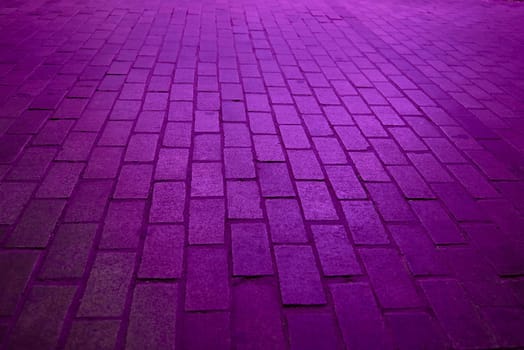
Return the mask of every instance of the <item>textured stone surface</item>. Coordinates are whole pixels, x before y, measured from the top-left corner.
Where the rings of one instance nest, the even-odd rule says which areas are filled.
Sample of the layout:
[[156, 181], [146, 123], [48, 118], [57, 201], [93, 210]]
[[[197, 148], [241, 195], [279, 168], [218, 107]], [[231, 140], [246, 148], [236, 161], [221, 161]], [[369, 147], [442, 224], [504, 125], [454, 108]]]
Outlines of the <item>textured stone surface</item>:
[[0, 3], [0, 349], [313, 349], [524, 349], [524, 238], [524, 60], [523, 3], [518, 1], [436, 0], [431, 2], [399, 0], [326, 0], [210, 1], [26, 0]]

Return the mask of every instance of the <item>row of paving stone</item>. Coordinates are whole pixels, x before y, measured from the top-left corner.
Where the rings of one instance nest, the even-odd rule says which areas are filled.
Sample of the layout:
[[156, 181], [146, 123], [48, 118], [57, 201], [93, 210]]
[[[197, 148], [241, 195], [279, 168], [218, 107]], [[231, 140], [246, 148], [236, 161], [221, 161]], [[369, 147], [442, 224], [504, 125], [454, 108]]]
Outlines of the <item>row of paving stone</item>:
[[524, 39], [518, 29], [524, 10], [521, 4], [498, 2], [403, 2], [271, 1], [259, 4], [244, 2], [118, 2], [79, 4], [31, 1], [0, 6], [0, 338], [5, 349], [63, 348], [302, 349], [483, 349], [524, 347], [524, 254], [524, 181]]

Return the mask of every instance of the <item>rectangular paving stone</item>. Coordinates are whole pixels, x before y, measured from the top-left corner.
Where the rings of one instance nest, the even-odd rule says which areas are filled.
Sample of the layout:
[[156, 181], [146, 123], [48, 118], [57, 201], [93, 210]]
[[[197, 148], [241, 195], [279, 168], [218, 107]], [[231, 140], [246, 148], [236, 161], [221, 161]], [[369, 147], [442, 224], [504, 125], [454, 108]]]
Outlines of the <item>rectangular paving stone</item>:
[[429, 301], [429, 303], [446, 334], [451, 339], [452, 345], [458, 348], [489, 348], [494, 346], [492, 339], [485, 325], [481, 320], [479, 315], [475, 307], [468, 299], [460, 285], [454, 280], [429, 280], [420, 282], [421, 286]]
[[359, 176], [363, 181], [384, 182], [390, 181], [390, 177], [383, 166], [380, 162], [378, 158], [371, 152], [350, 152], [350, 156], [355, 166]]
[[194, 79], [195, 70], [193, 69], [186, 69], [191, 67], [182, 67], [176, 69], [174, 77], [174, 82], [177, 83], [192, 83]]
[[148, 85], [148, 91], [155, 92], [168, 92], [170, 87], [171, 80], [169, 77], [165, 76], [153, 75]]
[[5, 134], [0, 137], [0, 164], [6, 164], [14, 162], [25, 146], [30, 139], [30, 135], [19, 135]]
[[90, 252], [93, 245], [97, 228], [97, 224], [65, 224], [60, 225], [54, 237], [43, 264], [40, 270], [39, 277], [43, 279], [79, 278], [83, 276]]
[[285, 163], [273, 163], [259, 162], [257, 164], [257, 168], [262, 197], [286, 197], [295, 195], [295, 191], [293, 187], [287, 166]]
[[24, 207], [28, 202], [35, 188], [35, 185], [31, 183], [13, 182], [0, 183], [0, 224], [6, 224], [8, 225], [13, 224], [21, 213]]
[[253, 160], [253, 151], [249, 148], [224, 148], [224, 155], [225, 175], [226, 179], [252, 179], [256, 177], [255, 170], [255, 166]]
[[483, 313], [493, 332], [499, 346], [516, 347], [524, 345], [524, 340], [520, 331], [524, 325], [523, 322], [523, 316], [521, 310], [510, 308], [490, 308], [483, 311]]
[[333, 188], [338, 199], [366, 199], [367, 195], [359, 181], [352, 167], [350, 166], [344, 166], [326, 166], [325, 168], [330, 183]]
[[60, 105], [54, 113], [54, 117], [65, 118], [72, 118], [76, 119], [80, 117], [86, 106], [89, 100], [86, 98], [65, 98], [60, 104]]
[[255, 149], [256, 159], [259, 161], [285, 161], [285, 156], [283, 152], [282, 147], [278, 138], [276, 135], [254, 135], [253, 140]]
[[[287, 349], [284, 334], [277, 289], [274, 285], [267, 283], [257, 283], [254, 281], [247, 281], [237, 284], [233, 288], [233, 301], [232, 328], [233, 334], [238, 335], [237, 342], [237, 348], [242, 349]], [[258, 300], [259, 302], [253, 304], [253, 300]]]
[[5, 246], [13, 247], [36, 248], [46, 247], [52, 232], [63, 210], [66, 203], [64, 200], [32, 200], [29, 204], [21, 217], [19, 222], [7, 241]]
[[72, 350], [80, 347], [93, 348], [110, 348], [115, 347], [120, 326], [120, 320], [78, 320], [73, 322], [66, 342], [65, 349]]
[[195, 136], [194, 140], [193, 157], [193, 161], [222, 161], [222, 146], [220, 134], [200, 134]]
[[465, 162], [465, 159], [451, 143], [447, 139], [443, 138], [428, 138], [423, 141], [428, 145], [428, 146], [440, 162], [445, 163], [461, 163]]
[[184, 222], [184, 213], [186, 193], [185, 183], [181, 182], [158, 182], [160, 183], [155, 183], [153, 189], [152, 202], [149, 219], [151, 223], [155, 223]]
[[276, 104], [272, 106], [275, 114], [276, 120], [279, 125], [288, 124], [300, 124], [301, 120], [299, 116], [296, 109], [293, 105], [280, 105]]
[[303, 119], [306, 125], [308, 132], [311, 137], [315, 137], [320, 136], [318, 137], [332, 136], [334, 133], [325, 116], [321, 114], [317, 115], [303, 115]]
[[314, 88], [314, 92], [317, 97], [317, 98], [322, 105], [337, 105], [341, 104], [340, 100], [339, 99], [333, 90], [334, 89], [328, 88]]
[[220, 106], [219, 95], [218, 93], [206, 92], [199, 92], [197, 95], [197, 109], [203, 111], [215, 111], [219, 110]]
[[152, 225], [147, 228], [141, 262], [138, 272], [138, 278], [149, 279], [165, 279], [180, 278], [182, 274], [183, 251], [184, 245], [184, 227], [181, 225]]
[[357, 127], [349, 126], [335, 126], [335, 131], [347, 151], [362, 151], [367, 150], [370, 145], [366, 139]]
[[253, 219], [262, 218], [263, 214], [261, 206], [261, 199], [258, 187], [256, 181], [227, 181], [227, 204], [228, 218], [233, 219]]
[[472, 243], [491, 263], [500, 276], [507, 276], [520, 275], [524, 267], [524, 258], [521, 253], [522, 246], [522, 242], [506, 236], [495, 224], [475, 223], [461, 225], [469, 237]]
[[319, 156], [321, 163], [325, 165], [330, 164], [347, 164], [348, 162], [347, 157], [345, 153], [337, 139], [333, 137], [314, 137], [312, 138]]
[[457, 183], [447, 183], [445, 184], [433, 184], [431, 187], [438, 197], [444, 204], [455, 218], [459, 221], [469, 221], [482, 220], [486, 217], [481, 208], [473, 198]]
[[224, 196], [224, 188], [222, 170], [222, 164], [217, 162], [211, 163], [192, 163], [191, 197]]
[[143, 107], [144, 110], [167, 110], [168, 95], [167, 93], [157, 92], [148, 92], [145, 97]]
[[520, 217], [517, 210], [509, 200], [501, 199], [497, 199], [493, 200], [482, 201], [479, 203], [481, 207], [487, 214], [491, 221], [497, 225], [503, 232], [513, 237], [518, 237], [518, 233], [523, 225], [522, 219]]
[[405, 197], [409, 199], [424, 199], [435, 198], [435, 196], [431, 190], [414, 168], [410, 166], [388, 166], [387, 169], [394, 179], [399, 186]]
[[70, 201], [65, 213], [64, 220], [66, 222], [97, 222], [101, 220], [112, 189], [112, 182], [99, 180], [100, 181], [86, 181], [82, 182], [78, 185], [78, 189], [75, 195]]
[[440, 163], [436, 159], [431, 153], [408, 153], [408, 156], [413, 164], [427, 182], [451, 182], [453, 181], [450, 175]]
[[456, 224], [438, 201], [412, 201], [410, 204], [420, 221], [427, 231], [435, 244], [451, 244], [464, 242], [464, 237], [460, 232]]
[[395, 108], [399, 114], [404, 115], [417, 115], [421, 114], [420, 112], [408, 99], [399, 97], [394, 97], [396, 98], [388, 98], [389, 103]]
[[171, 89], [170, 100], [181, 101], [192, 101], [194, 96], [193, 91], [193, 85], [191, 84], [180, 84], [176, 83], [174, 84], [173, 84]]
[[99, 248], [106, 249], [136, 249], [139, 243], [139, 239], [141, 235], [146, 203], [141, 200], [134, 200], [132, 201], [111, 201], [104, 222], [101, 239], [99, 244]]
[[125, 100], [141, 100], [144, 95], [145, 88], [144, 84], [136, 83], [125, 83], [122, 88], [119, 98]]
[[394, 185], [390, 183], [368, 183], [366, 186], [381, 215], [385, 221], [412, 221], [414, 217], [409, 206]]
[[428, 314], [424, 312], [415, 311], [407, 313], [388, 313], [385, 317], [392, 330], [393, 336], [400, 349], [444, 349], [449, 348], [449, 342], [443, 333], [437, 322]]
[[312, 250], [310, 246], [274, 246], [274, 252], [278, 271], [281, 295], [284, 305], [321, 305], [326, 303], [326, 299], [323, 287]]
[[52, 164], [50, 169], [41, 184], [36, 194], [37, 197], [42, 198], [66, 198], [70, 197], [85, 166], [83, 163], [73, 163], [57, 162]]
[[136, 134], [131, 137], [128, 144], [124, 159], [126, 161], [131, 161], [144, 162], [153, 161], [155, 157], [158, 140], [158, 135], [154, 134]]
[[229, 308], [230, 298], [230, 290], [228, 278], [228, 264], [226, 252], [223, 248], [191, 247], [186, 250], [187, 254], [187, 278], [186, 287], [185, 310], [190, 311], [224, 310]]
[[449, 165], [448, 168], [455, 176], [457, 179], [466, 189], [473, 197], [478, 198], [493, 198], [500, 197], [500, 194], [496, 190], [480, 172], [476, 170], [473, 166], [464, 164], [465, 165]]
[[98, 141], [98, 145], [105, 146], [126, 146], [129, 139], [133, 123], [129, 121], [108, 121]]
[[[394, 109], [388, 106], [372, 106], [371, 108], [373, 112], [381, 122], [385, 126], [401, 126], [405, 125], [405, 123]], [[391, 84], [387, 83], [388, 84], [395, 89]], [[375, 85], [379, 87], [377, 82]], [[382, 84], [384, 83], [379, 83]]]
[[75, 132], [71, 132], [63, 144], [60, 150], [54, 160], [71, 161], [86, 161], [96, 140], [97, 134], [95, 133]]
[[305, 114], [320, 114], [321, 110], [319, 105], [316, 100], [313, 96], [294, 96], [294, 99], [298, 109], [300, 113]]
[[[181, 101], [171, 102], [169, 107], [169, 111], [167, 117], [168, 121], [192, 121], [194, 118], [193, 107], [193, 103], [191, 99], [188, 101]], [[185, 92], [189, 95], [193, 96], [193, 90]], [[188, 88], [192, 88], [192, 85], [184, 85]]]
[[225, 209], [224, 199], [191, 199], [189, 213], [189, 229], [188, 238], [189, 244], [217, 244], [224, 243]]
[[288, 80], [288, 83], [290, 87], [290, 89], [293, 95], [312, 95], [311, 90], [308, 86], [306, 81], [302, 79], [298, 80], [292, 79], [294, 80]]
[[280, 125], [279, 128], [283, 141], [284, 145], [286, 149], [306, 149], [310, 148], [310, 143], [306, 134], [305, 133], [303, 128], [299, 125]]
[[149, 197], [151, 187], [151, 182], [153, 171], [153, 166], [148, 164], [127, 164], [122, 167], [120, 173], [113, 196], [113, 198], [122, 199], [145, 199]]
[[415, 288], [415, 284], [410, 275], [402, 263], [400, 255], [394, 250], [389, 248], [369, 248], [365, 249], [360, 249], [359, 252], [369, 276], [371, 283], [381, 305], [386, 308], [420, 307], [424, 305]]
[[267, 112], [271, 111], [267, 95], [261, 94], [245, 94], [247, 109], [249, 111], [263, 112]]
[[224, 141], [225, 147], [251, 147], [252, 145], [251, 139], [249, 131], [247, 124], [243, 123], [223, 123], [222, 125], [224, 133]]
[[329, 276], [344, 276], [361, 274], [361, 269], [356, 257], [355, 252], [348, 238], [347, 233], [343, 226], [339, 225], [312, 225], [311, 228], [313, 235], [315, 244], [319, 257], [324, 275]]
[[392, 347], [392, 343], [371, 289], [369, 285], [365, 283], [347, 283], [345, 284], [334, 284], [330, 286], [335, 312], [342, 335], [347, 348], [358, 349], [388, 349]]
[[450, 270], [445, 258], [440, 249], [436, 248], [426, 232], [421, 226], [414, 224], [402, 224], [400, 225], [389, 225], [389, 230], [392, 236], [406, 260], [408, 266], [412, 274], [416, 276], [443, 275], [449, 274]]
[[[227, 350], [231, 348], [230, 312], [208, 312], [206, 313], [187, 313], [184, 318], [183, 331], [179, 333], [182, 340], [183, 348], [199, 350], [203, 350], [212, 348], [218, 350]], [[198, 333], [198, 337], [193, 336]]]
[[[21, 114], [8, 129], [9, 134], [36, 134], [41, 127], [45, 122], [51, 115], [50, 111], [42, 110], [27, 110]], [[14, 141], [18, 140], [19, 141], [24, 140], [24, 137], [16, 137], [12, 135], [2, 140], [2, 143], [9, 140]], [[11, 151], [17, 148], [16, 147], [11, 149]], [[4, 146], [7, 144], [3, 144]]]
[[370, 139], [370, 142], [377, 153], [382, 162], [387, 165], [407, 165], [407, 159], [404, 153], [400, 149], [395, 142], [391, 139], [378, 138]]
[[507, 165], [499, 159], [498, 159], [490, 152], [483, 150], [466, 150], [465, 152], [470, 159], [474, 162], [487, 177], [490, 180], [507, 180], [516, 179], [516, 177], [511, 171]]
[[451, 246], [442, 251], [444, 255], [460, 284], [473, 304], [483, 307], [514, 307], [518, 302], [514, 297], [520, 294], [514, 294], [506, 284], [502, 283], [498, 274], [493, 266], [486, 256], [478, 249], [474, 246], [459, 246], [453, 247]]
[[218, 112], [208, 111], [195, 111], [195, 132], [220, 132], [219, 121], [219, 116]]
[[331, 349], [343, 349], [344, 347], [341, 339], [338, 333], [337, 327], [334, 315], [328, 312], [316, 312], [308, 310], [289, 310], [286, 314], [286, 318], [289, 335], [290, 349], [296, 350], [303, 349], [320, 349], [324, 348]]
[[126, 348], [133, 349], [158, 348], [175, 348], [178, 294], [178, 284], [156, 283], [154, 284], [138, 284], [135, 288], [130, 313], [126, 339]]
[[0, 316], [11, 316], [15, 311], [16, 306], [28, 282], [39, 255], [38, 251], [25, 250], [21, 251], [11, 250], [5, 250], [0, 253], [0, 283], [4, 287], [0, 289]]
[[363, 135], [366, 137], [387, 137], [388, 135], [386, 131], [376, 117], [372, 115], [354, 115], [354, 118], [358, 126], [362, 131]]
[[265, 224], [259, 223], [240, 223], [231, 225], [232, 256], [233, 268], [233, 274], [236, 276], [250, 276], [271, 275], [273, 272], [268, 235]]
[[[7, 346], [11, 348], [22, 349], [29, 349], [37, 347], [43, 349], [51, 349], [56, 347], [67, 311], [71, 304], [76, 288], [75, 286], [34, 286], [31, 291], [25, 304], [26, 305], [15, 326], [7, 342]], [[33, 327], [36, 323], [39, 327]]]
[[[246, 121], [246, 112], [244, 103], [239, 101], [244, 99], [244, 95], [240, 94], [234, 101], [222, 101], [222, 117], [223, 121], [236, 122], [242, 122]], [[222, 92], [222, 99], [224, 99], [224, 92]], [[225, 86], [226, 84], [221, 85]]]
[[327, 118], [332, 125], [355, 125], [355, 124], [351, 116], [344, 107], [340, 106], [324, 106], [323, 110]]
[[508, 198], [517, 209], [522, 212], [522, 210], [524, 207], [524, 202], [520, 199], [524, 198], [522, 195], [524, 192], [524, 182], [495, 182], [494, 184], [499, 192], [502, 193], [505, 198]]
[[103, 179], [111, 179], [117, 176], [123, 152], [123, 148], [119, 147], [94, 147], [83, 175], [84, 178]]
[[297, 180], [320, 180], [324, 179], [324, 175], [322, 171], [321, 167], [313, 151], [309, 150], [291, 150], [287, 152], [289, 159], [294, 178]]
[[134, 130], [136, 132], [146, 132], [157, 133], [161, 132], [162, 125], [165, 118], [165, 113], [162, 111], [144, 111], [139, 114]]
[[338, 220], [338, 215], [334, 207], [332, 199], [324, 182], [315, 182], [309, 181], [307, 182], [301, 181], [296, 183], [300, 199], [306, 220]]
[[271, 240], [276, 243], [302, 243], [307, 242], [307, 238], [305, 228], [299, 206], [295, 199], [267, 199], [265, 203], [269, 224], [271, 236]]
[[405, 127], [394, 127], [389, 129], [390, 132], [395, 139], [399, 144], [401, 148], [405, 151], [423, 151], [428, 150], [426, 146], [418, 136], [413, 132], [411, 128]]
[[[134, 101], [118, 99], [114, 104], [110, 113], [110, 120], [136, 120], [139, 113], [142, 105], [142, 101]], [[118, 84], [122, 84], [122, 78], [126, 78], [121, 76]], [[131, 81], [130, 77], [128, 76], [126, 81]], [[115, 87], [115, 90], [119, 90], [119, 87]], [[106, 109], [111, 109], [110, 107]]]
[[[408, 124], [415, 132], [418, 136], [423, 137], [437, 137], [441, 136], [441, 135], [437, 127], [431, 123], [428, 119], [421, 117], [404, 117], [404, 119]], [[444, 132], [450, 136], [450, 129], [455, 129], [455, 127], [440, 127]]]
[[38, 147], [26, 147], [24, 151], [21, 155], [17, 163], [13, 165], [9, 173], [7, 174], [6, 179], [13, 180], [40, 180], [43, 178], [47, 168], [54, 158], [56, 150], [52, 148]]
[[343, 101], [346, 107], [349, 111], [350, 113], [355, 114], [369, 114], [370, 112], [369, 108], [364, 101], [360, 96], [348, 96], [343, 98]]
[[129, 288], [131, 284], [132, 276], [135, 264], [135, 253], [121, 252], [98, 252], [93, 266], [90, 273], [86, 289], [82, 297], [81, 303], [77, 313], [77, 317], [122, 317]]
[[154, 180], [184, 180], [187, 178], [187, 174], [189, 155], [189, 150], [181, 148], [174, 149], [160, 148], [159, 154], [155, 169], [154, 176]]
[[191, 136], [192, 124], [185, 122], [169, 122], [166, 126], [163, 137], [162, 141], [162, 145], [166, 147], [178, 147], [187, 148], [191, 146]]
[[386, 231], [372, 202], [368, 201], [342, 201], [341, 203], [346, 219], [348, 223], [351, 235], [355, 244], [387, 244], [389, 241]]
[[[198, 2], [178, 5], [138, 2], [133, 5], [108, 0], [101, 9], [57, 0], [50, 3], [10, 4], [2, 13], [0, 61], [0, 185], [0, 240], [8, 269], [19, 270], [21, 276], [0, 272], [1, 295], [7, 298], [5, 315], [0, 313], [0, 338], [5, 348], [61, 348], [316, 349], [466, 349], [519, 348], [524, 346], [521, 291], [524, 196], [521, 113], [524, 109], [518, 45], [519, 6], [491, 3], [445, 4], [439, 0], [421, 22], [422, 5], [362, 3], [357, 6], [293, 2], [291, 7], [281, 3], [207, 7]], [[318, 277], [309, 285], [295, 271], [300, 295], [302, 285], [344, 290], [325, 297], [325, 304], [286, 304], [277, 290], [281, 275], [264, 276], [259, 266], [273, 263], [267, 233], [276, 247], [309, 248], [308, 258]], [[221, 277], [219, 284], [195, 269], [188, 274], [182, 252], [187, 243], [190, 249], [210, 248], [221, 252], [207, 274]], [[32, 288], [70, 288], [74, 291], [56, 308], [51, 301], [32, 318], [32, 302]], [[176, 310], [186, 304], [186, 281], [204, 280], [191, 291], [207, 295], [212, 302], [196, 310]], [[96, 254], [129, 254], [129, 261], [105, 264], [104, 282], [92, 282]], [[418, 297], [416, 305], [403, 307], [408, 281], [419, 295], [421, 283], [455, 284]], [[486, 24], [479, 14], [488, 11], [497, 25], [485, 36], [473, 31], [471, 24]], [[91, 290], [90, 304], [108, 314], [82, 316], [85, 283]], [[266, 228], [265, 234], [233, 236], [231, 224]], [[65, 237], [58, 227], [97, 226], [96, 233], [79, 237], [81, 230]], [[179, 235], [147, 235], [147, 227], [181, 230]], [[387, 250], [387, 254], [361, 259], [360, 251]], [[61, 163], [79, 170], [71, 173], [54, 169]], [[331, 227], [333, 234], [318, 235], [318, 227]], [[20, 24], [29, 18], [46, 29]], [[240, 259], [247, 272], [234, 276]], [[435, 23], [452, 30], [436, 33]], [[126, 278], [112, 277], [126, 267]], [[206, 265], [205, 255], [191, 261]], [[199, 174], [198, 166], [216, 168]], [[254, 244], [264, 237], [262, 251]], [[463, 35], [451, 35], [459, 26]], [[23, 318], [36, 321], [17, 324]]]
[[[120, 91], [125, 80], [125, 76], [113, 75], [105, 75], [102, 79], [97, 91], [110, 92], [115, 92]], [[104, 104], [99, 108], [106, 107], [110, 107], [111, 100], [105, 98]], [[89, 108], [96, 108], [91, 103]], [[94, 96], [92, 101], [95, 99], [96, 95]], [[116, 99], [116, 93], [114, 96]]]

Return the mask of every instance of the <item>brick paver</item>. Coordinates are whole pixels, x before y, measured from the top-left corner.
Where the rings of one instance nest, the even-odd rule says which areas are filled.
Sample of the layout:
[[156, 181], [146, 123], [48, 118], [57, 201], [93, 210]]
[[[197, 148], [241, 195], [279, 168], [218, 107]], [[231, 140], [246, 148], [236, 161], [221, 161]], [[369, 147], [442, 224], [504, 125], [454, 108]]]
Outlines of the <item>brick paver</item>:
[[505, 0], [376, 0], [266, 0], [166, 0], [10, 1], [0, 3], [0, 349], [368, 349], [524, 349], [524, 41], [524, 2]]

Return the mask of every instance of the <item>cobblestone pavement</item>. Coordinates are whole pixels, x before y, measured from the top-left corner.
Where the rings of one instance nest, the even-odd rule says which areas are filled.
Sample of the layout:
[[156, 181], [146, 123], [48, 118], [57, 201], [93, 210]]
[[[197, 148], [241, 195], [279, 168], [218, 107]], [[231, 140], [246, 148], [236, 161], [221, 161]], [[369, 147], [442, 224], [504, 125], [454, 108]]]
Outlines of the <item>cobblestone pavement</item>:
[[3, 0], [0, 4], [0, 340], [2, 349], [313, 349], [524, 349], [524, 3], [493, 0], [373, 0], [307, 0], [127, 1]]

